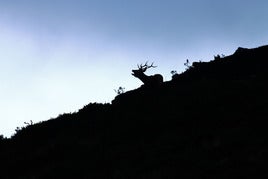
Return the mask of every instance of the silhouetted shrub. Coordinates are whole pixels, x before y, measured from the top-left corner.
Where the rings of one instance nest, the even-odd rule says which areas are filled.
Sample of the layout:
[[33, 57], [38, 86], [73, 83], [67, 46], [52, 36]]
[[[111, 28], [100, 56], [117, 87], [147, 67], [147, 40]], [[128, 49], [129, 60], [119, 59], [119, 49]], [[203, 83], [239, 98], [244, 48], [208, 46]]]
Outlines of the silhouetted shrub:
[[0, 141], [5, 139], [3, 135], [0, 135]]
[[33, 121], [31, 119], [30, 122], [25, 122], [23, 123], [27, 125], [25, 126], [29, 126], [33, 125]]
[[190, 63], [188, 59], [186, 59], [186, 63], [185, 61], [184, 66], [188, 67], [185, 69], [189, 69], [191, 67]]
[[176, 70], [173, 70], [170, 72], [172, 76], [172, 79], [175, 79], [179, 77], [179, 75]]
[[123, 94], [125, 92], [125, 88], [120, 86], [117, 90], [113, 90], [115, 91], [117, 95]]
[[17, 133], [23, 129], [22, 127], [16, 127], [15, 132]]
[[225, 57], [223, 56], [225, 55], [221, 56], [218, 54], [219, 55], [214, 55], [214, 60], [219, 60], [223, 57]]

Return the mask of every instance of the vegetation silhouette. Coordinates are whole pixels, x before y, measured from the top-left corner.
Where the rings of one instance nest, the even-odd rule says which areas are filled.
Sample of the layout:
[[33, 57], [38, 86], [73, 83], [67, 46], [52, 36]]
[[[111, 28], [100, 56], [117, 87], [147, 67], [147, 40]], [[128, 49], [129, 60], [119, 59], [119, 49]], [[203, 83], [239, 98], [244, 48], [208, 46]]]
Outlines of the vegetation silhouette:
[[117, 90], [113, 90], [115, 91], [117, 95], [123, 94], [125, 92], [125, 88], [120, 86]]
[[266, 155], [268, 148], [268, 135], [266, 126], [268, 102], [267, 86], [268, 74], [268, 46], [264, 46], [252, 49], [239, 48], [233, 55], [217, 58], [209, 62], [195, 62], [184, 72], [178, 75], [170, 81], [163, 82], [158, 86], [150, 85], [146, 82], [140, 88], [117, 95], [111, 104], [104, 104], [92, 103], [85, 106], [77, 112], [59, 115], [57, 118], [34, 124], [30, 123], [16, 132], [10, 139], [0, 138], [0, 160], [1, 178], [113, 178], [151, 178], [155, 179], [170, 178], [254, 178], [258, 176], [267, 177], [267, 164]]

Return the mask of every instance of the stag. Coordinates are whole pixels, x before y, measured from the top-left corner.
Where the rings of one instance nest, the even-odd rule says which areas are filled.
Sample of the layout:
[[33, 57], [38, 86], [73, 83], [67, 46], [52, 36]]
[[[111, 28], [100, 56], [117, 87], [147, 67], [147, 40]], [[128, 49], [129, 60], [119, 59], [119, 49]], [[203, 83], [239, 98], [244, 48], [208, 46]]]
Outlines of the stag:
[[132, 75], [141, 80], [144, 84], [144, 85], [149, 86], [155, 86], [162, 83], [163, 82], [163, 78], [162, 75], [158, 74], [153, 75], [149, 76], [144, 73], [147, 69], [151, 68], [155, 68], [156, 66], [153, 65], [153, 63], [150, 65], [149, 66], [147, 62], [144, 65], [140, 64], [142, 65], [138, 65], [137, 64], [138, 68], [137, 70], [132, 70]]

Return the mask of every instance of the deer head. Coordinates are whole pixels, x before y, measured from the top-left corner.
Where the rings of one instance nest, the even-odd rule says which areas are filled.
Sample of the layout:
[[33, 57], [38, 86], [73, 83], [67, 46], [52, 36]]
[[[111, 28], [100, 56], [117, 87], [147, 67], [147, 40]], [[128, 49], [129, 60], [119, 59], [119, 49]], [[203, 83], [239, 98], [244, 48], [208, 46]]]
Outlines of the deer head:
[[132, 70], [132, 75], [141, 80], [144, 84], [145, 85], [155, 85], [159, 84], [163, 82], [163, 79], [162, 75], [158, 74], [154, 74], [156, 75], [149, 76], [144, 73], [147, 69], [152, 68], [154, 68], [158, 66], [154, 66], [153, 63], [150, 65], [149, 66], [147, 61], [143, 66], [143, 64], [137, 65], [138, 69], [136, 70]]

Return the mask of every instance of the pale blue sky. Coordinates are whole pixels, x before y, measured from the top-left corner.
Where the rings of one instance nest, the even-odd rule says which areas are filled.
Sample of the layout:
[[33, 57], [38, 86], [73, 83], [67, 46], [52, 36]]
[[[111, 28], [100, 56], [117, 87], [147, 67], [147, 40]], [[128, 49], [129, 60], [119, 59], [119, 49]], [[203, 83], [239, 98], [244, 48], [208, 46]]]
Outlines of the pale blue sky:
[[255, 47], [268, 44], [268, 0], [227, 0], [223, 1], [215, 0], [67, 0], [0, 0], [0, 134], [10, 136], [17, 126], [24, 126], [23, 122], [28, 122], [32, 120], [36, 122], [46, 120], [56, 116], [61, 113], [76, 111], [90, 102], [110, 102], [115, 96], [114, 90], [121, 86], [129, 90], [139, 87], [141, 83], [131, 75], [131, 69], [135, 68], [137, 63], [153, 60], [158, 67], [147, 73], [162, 73], [166, 81], [171, 79], [170, 70], [176, 70], [180, 72], [184, 70], [183, 64], [187, 58], [192, 62], [201, 60], [206, 61], [213, 59], [213, 55], [220, 54], [230, 55], [238, 46], [247, 47]]

